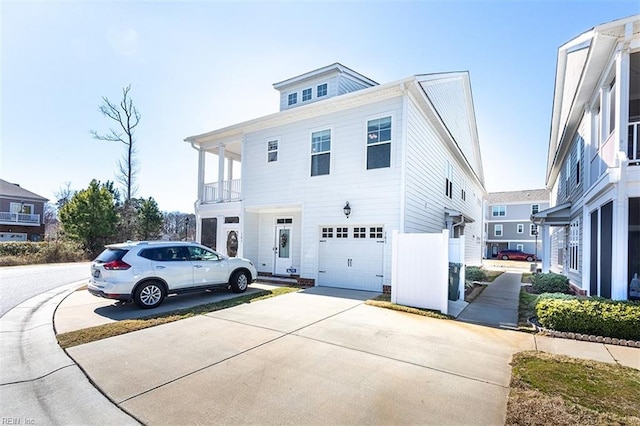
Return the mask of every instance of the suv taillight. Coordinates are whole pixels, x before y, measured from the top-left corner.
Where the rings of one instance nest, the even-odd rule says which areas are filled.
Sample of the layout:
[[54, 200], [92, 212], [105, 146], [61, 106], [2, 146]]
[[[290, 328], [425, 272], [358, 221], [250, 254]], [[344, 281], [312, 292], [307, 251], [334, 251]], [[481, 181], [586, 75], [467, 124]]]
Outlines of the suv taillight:
[[125, 262], [121, 260], [115, 260], [103, 264], [104, 269], [109, 270], [126, 270], [130, 268], [131, 266]]

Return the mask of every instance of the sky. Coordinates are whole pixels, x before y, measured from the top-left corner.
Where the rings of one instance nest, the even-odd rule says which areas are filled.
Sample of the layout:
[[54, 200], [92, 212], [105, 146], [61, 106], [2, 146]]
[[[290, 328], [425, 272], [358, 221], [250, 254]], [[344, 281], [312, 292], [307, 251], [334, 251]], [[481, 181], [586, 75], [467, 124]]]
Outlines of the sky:
[[93, 178], [103, 182], [116, 179], [117, 163], [125, 153], [125, 145], [92, 139], [90, 131], [106, 132], [114, 124], [97, 111], [103, 96], [119, 102], [123, 87], [131, 84], [130, 96], [143, 117], [136, 131], [138, 168], [136, 196], [155, 199], [161, 210], [192, 213], [197, 195], [197, 153], [184, 138], [277, 112], [280, 99], [272, 84], [336, 62], [338, 62], [382, 84], [418, 74], [469, 70], [487, 192], [544, 188], [557, 52], [559, 46], [599, 24], [640, 13], [640, 0], [570, 1], [356, 1], [302, 2], [134, 1], [0, 1], [0, 177], [54, 201], [62, 188], [85, 189]]

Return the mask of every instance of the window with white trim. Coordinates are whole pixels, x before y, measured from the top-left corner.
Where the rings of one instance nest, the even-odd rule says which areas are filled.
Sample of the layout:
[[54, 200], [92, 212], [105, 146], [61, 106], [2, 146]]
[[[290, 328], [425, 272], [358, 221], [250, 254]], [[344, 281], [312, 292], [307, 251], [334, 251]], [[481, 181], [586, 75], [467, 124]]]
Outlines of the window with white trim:
[[370, 232], [369, 237], [373, 239], [382, 239], [383, 237], [383, 227], [370, 227]]
[[570, 223], [569, 238], [569, 269], [577, 272], [579, 269], [579, 252], [580, 222], [579, 218], [574, 220]]
[[492, 206], [492, 217], [502, 217], [506, 216], [506, 206]]
[[30, 204], [22, 203], [11, 202], [10, 205], [10, 212], [12, 213], [33, 214], [34, 210], [34, 204]]
[[616, 98], [615, 95], [616, 87], [616, 83], [615, 78], [611, 83], [606, 93], [608, 104], [608, 130], [606, 134], [607, 136], [611, 134], [615, 129]]
[[524, 245], [522, 244], [516, 244], [516, 250], [523, 251], [524, 251]]
[[324, 84], [318, 85], [317, 88], [317, 92], [316, 96], [319, 97], [326, 96], [327, 94], [327, 85], [325, 82]]
[[445, 175], [446, 173], [445, 182], [445, 194], [450, 200], [453, 196], [453, 167], [449, 161], [446, 162], [446, 166]]
[[530, 236], [540, 235], [539, 234], [539, 226], [534, 224], [530, 224]]
[[275, 139], [273, 140], [269, 140], [267, 143], [267, 162], [276, 162], [278, 159], [278, 141], [279, 140]]
[[576, 143], [575, 155], [576, 161], [576, 178], [575, 182], [577, 187], [580, 184], [581, 176], [580, 177], [581, 169], [581, 139], [578, 139]]
[[340, 227], [336, 228], [336, 238], [348, 238], [348, 228], [346, 227]]
[[288, 95], [288, 105], [293, 105], [297, 103], [297, 93], [292, 93]]
[[353, 237], [358, 239], [362, 239], [366, 238], [366, 227], [354, 227], [353, 232]]
[[390, 167], [391, 141], [391, 116], [367, 121], [367, 169], [387, 168]]
[[517, 224], [517, 233], [519, 234], [523, 234], [524, 232], [524, 224]]
[[503, 236], [503, 225], [501, 224], [496, 224], [494, 227], [494, 236], [499, 237]]
[[331, 130], [322, 130], [324, 131], [313, 132], [311, 139], [311, 176], [326, 175], [330, 173], [330, 161], [331, 139]]
[[306, 89], [305, 88], [302, 92], [302, 101], [308, 101], [312, 99], [312, 89], [310, 88]]
[[532, 204], [531, 207], [531, 214], [535, 214], [539, 212], [540, 211], [540, 207], [539, 204]]
[[333, 238], [334, 227], [323, 227], [322, 230], [321, 234], [322, 238]]

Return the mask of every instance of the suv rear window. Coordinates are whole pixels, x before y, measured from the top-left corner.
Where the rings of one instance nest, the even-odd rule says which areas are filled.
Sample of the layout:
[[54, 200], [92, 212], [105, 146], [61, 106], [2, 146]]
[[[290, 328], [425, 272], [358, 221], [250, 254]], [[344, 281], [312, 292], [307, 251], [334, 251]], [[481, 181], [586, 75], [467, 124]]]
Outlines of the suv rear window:
[[98, 262], [103, 263], [110, 262], [116, 260], [121, 260], [128, 251], [129, 250], [112, 248], [107, 248], [94, 260]]

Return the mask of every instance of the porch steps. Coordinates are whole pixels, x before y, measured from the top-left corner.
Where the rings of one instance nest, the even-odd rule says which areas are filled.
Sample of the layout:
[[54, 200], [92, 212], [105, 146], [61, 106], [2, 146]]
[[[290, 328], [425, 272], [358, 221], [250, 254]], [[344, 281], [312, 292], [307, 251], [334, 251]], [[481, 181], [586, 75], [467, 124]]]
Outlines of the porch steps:
[[298, 285], [298, 281], [296, 278], [286, 277], [261, 275], [259, 274], [257, 278], [257, 282], [264, 283], [283, 285]]

